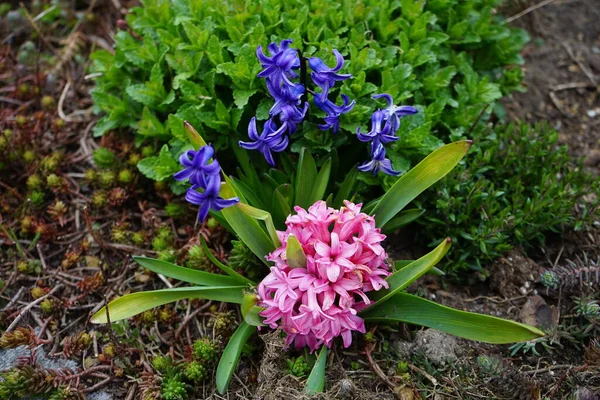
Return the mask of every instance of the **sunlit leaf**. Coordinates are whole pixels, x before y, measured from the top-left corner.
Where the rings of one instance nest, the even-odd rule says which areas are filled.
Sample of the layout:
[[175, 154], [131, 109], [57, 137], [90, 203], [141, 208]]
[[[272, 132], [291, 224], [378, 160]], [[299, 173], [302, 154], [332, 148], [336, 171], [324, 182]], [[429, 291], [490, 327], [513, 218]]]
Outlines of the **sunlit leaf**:
[[235, 286], [240, 284], [240, 281], [228, 276], [215, 274], [179, 266], [165, 261], [145, 257], [135, 256], [133, 258], [138, 264], [151, 271], [171, 278], [201, 286]]
[[392, 218], [421, 193], [443, 177], [453, 169], [464, 156], [472, 145], [472, 141], [460, 141], [448, 144], [437, 149], [399, 179], [382, 197], [370, 213], [375, 216], [376, 223], [378, 227], [384, 227]]
[[544, 336], [544, 333], [536, 328], [520, 323], [486, 315], [456, 310], [407, 293], [398, 293], [391, 299], [360, 314], [365, 321], [374, 322], [400, 322], [420, 325], [439, 330], [463, 338], [489, 343], [500, 344], [527, 341]]
[[[174, 288], [128, 294], [110, 302], [107, 307], [100, 309], [91, 319], [91, 323], [107, 323], [109, 318], [111, 322], [129, 318], [152, 308], [183, 299], [203, 299], [234, 303], [241, 303], [243, 297], [242, 290], [247, 287], [244, 286], [209, 287], [203, 286], [201, 287], [190, 287]], [[106, 311], [108, 306], [108, 316]]]
[[369, 308], [373, 308], [385, 301], [391, 299], [394, 295], [407, 287], [413, 282], [428, 271], [437, 264], [448, 251], [451, 245], [451, 240], [448, 238], [441, 242], [434, 250], [422, 257], [414, 261], [386, 278], [389, 288], [371, 292], [369, 297], [376, 302], [363, 311], [365, 311]]
[[287, 239], [286, 252], [286, 260], [290, 268], [306, 268], [306, 256], [300, 243], [297, 237], [292, 234], [290, 234]]

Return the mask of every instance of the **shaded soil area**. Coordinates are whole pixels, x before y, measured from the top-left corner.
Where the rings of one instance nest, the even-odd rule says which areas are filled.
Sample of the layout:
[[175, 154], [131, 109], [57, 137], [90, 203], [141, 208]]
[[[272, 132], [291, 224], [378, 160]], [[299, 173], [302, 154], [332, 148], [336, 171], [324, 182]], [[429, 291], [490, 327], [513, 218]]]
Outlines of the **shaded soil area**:
[[600, 97], [599, 89], [600, 79], [600, 10], [598, 2], [594, 0], [581, 1], [555, 1], [520, 18], [511, 23], [528, 31], [532, 39], [523, 52], [525, 60], [525, 77], [526, 93], [516, 93], [504, 101], [507, 112], [513, 121], [526, 121], [530, 122], [545, 121], [560, 132], [561, 143], [567, 144], [575, 157], [585, 157], [585, 164], [597, 173], [600, 171]]

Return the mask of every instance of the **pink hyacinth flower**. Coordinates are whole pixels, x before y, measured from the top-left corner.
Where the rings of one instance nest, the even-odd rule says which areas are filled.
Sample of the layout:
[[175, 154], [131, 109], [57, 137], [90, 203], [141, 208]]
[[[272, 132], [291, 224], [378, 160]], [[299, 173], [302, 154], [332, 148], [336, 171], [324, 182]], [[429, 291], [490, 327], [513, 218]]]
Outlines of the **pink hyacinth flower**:
[[[388, 256], [380, 243], [386, 238], [375, 225], [373, 217], [361, 212], [361, 204], [356, 205], [347, 201], [339, 211], [328, 207], [324, 201], [319, 201], [306, 210], [295, 206], [296, 215], [287, 216], [286, 231], [277, 233], [283, 245], [266, 257], [275, 264], [270, 273], [258, 286], [259, 306], [266, 308], [259, 314], [265, 319], [264, 323], [272, 328], [281, 328], [287, 335], [286, 344], [300, 348], [308, 346], [312, 352], [324, 345], [331, 348], [334, 338], [341, 336], [345, 347], [351, 346], [353, 331], [365, 332], [364, 322], [356, 313], [371, 302], [365, 292], [389, 287], [385, 279], [390, 273], [386, 261]], [[290, 234], [297, 236], [306, 256], [306, 267], [292, 268], [288, 265], [286, 258], [287, 240]]]

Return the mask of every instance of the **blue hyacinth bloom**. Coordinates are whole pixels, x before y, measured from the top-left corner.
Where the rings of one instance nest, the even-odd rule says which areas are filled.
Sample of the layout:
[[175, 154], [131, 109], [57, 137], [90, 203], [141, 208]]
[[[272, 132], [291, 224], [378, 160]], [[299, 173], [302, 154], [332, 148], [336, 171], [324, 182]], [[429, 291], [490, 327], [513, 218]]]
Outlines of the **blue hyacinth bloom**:
[[214, 150], [211, 145], [205, 145], [197, 151], [191, 150], [184, 152], [179, 159], [180, 164], [186, 168], [173, 175], [174, 179], [180, 181], [189, 180], [192, 185], [197, 186], [204, 187], [205, 183], [206, 177], [218, 174], [220, 169], [219, 163], [215, 160], [209, 163], [214, 154]]
[[385, 117], [385, 113], [381, 110], [376, 110], [371, 117], [371, 131], [364, 133], [360, 132], [360, 127], [357, 128], [356, 133], [359, 140], [363, 142], [372, 142], [372, 147], [377, 148], [379, 144], [386, 144], [398, 140], [399, 138], [393, 134], [390, 123], [386, 122], [384, 125]]
[[252, 142], [239, 141], [239, 146], [245, 149], [252, 150], [258, 150], [262, 153], [266, 160], [271, 166], [275, 166], [275, 162], [271, 153], [272, 151], [277, 152], [281, 152], [287, 147], [289, 140], [285, 134], [286, 126], [283, 126], [278, 128], [272, 118], [266, 121], [261, 134], [259, 136], [256, 127], [256, 119], [254, 116], [250, 122], [248, 128], [248, 135]]
[[382, 110], [385, 115], [385, 119], [390, 125], [392, 135], [397, 131], [400, 125], [400, 118], [407, 115], [411, 115], [417, 113], [418, 111], [415, 107], [409, 106], [397, 106], [393, 104], [393, 98], [388, 94], [385, 93], [381, 94], [373, 95], [372, 98], [375, 99], [384, 98], [389, 106]]
[[299, 68], [300, 62], [297, 50], [289, 47], [292, 42], [289, 38], [281, 41], [279, 45], [272, 43], [267, 46], [271, 56], [265, 55], [260, 44], [257, 48], [256, 54], [264, 70], [256, 76], [270, 79], [274, 82], [276, 86], [281, 86], [283, 82], [291, 86], [295, 84], [289, 79], [299, 77], [293, 70]]
[[327, 130], [333, 127], [333, 133], [337, 133], [339, 129], [339, 116], [352, 110], [355, 104], [355, 100], [349, 103], [349, 98], [345, 95], [341, 95], [343, 101], [343, 105], [339, 106], [328, 99], [324, 93], [322, 94], [314, 94], [314, 101], [315, 105], [327, 113], [327, 116], [324, 118], [325, 124], [318, 125], [321, 130]]
[[383, 145], [379, 144], [377, 147], [372, 149], [372, 160], [364, 163], [357, 167], [361, 172], [370, 172], [374, 175], [381, 171], [389, 175], [396, 176], [400, 174], [400, 172], [393, 170], [390, 159], [385, 158], [386, 151]]
[[314, 83], [322, 89], [324, 95], [327, 96], [329, 89], [335, 85], [336, 81], [342, 81], [350, 78], [352, 74], [338, 74], [337, 72], [343, 67], [344, 63], [342, 55], [334, 48], [333, 52], [336, 58], [336, 66], [332, 68], [328, 67], [319, 57], [312, 57], [307, 60], [310, 67], [314, 72], [311, 73], [311, 77]]
[[222, 199], [219, 195], [221, 184], [221, 179], [219, 175], [212, 175], [207, 179], [205, 188], [201, 193], [197, 191], [197, 187], [193, 187], [187, 190], [185, 198], [190, 203], [200, 206], [198, 214], [198, 221], [204, 221], [208, 215], [210, 210], [219, 211], [223, 209], [234, 205], [239, 202], [239, 198], [235, 197], [230, 199]]

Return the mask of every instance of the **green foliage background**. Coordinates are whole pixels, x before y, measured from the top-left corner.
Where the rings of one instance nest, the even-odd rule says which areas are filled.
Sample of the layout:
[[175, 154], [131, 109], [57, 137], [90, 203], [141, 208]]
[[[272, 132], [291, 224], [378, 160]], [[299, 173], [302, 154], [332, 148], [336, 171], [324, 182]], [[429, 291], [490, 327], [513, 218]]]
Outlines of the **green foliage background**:
[[[419, 220], [419, 237], [432, 247], [446, 236], [450, 236], [455, 244], [444, 260], [445, 269], [456, 274], [466, 269], [481, 270], [491, 261], [516, 246], [528, 247], [534, 244], [543, 244], [548, 234], [562, 232], [568, 229], [581, 230], [600, 217], [597, 194], [600, 190], [600, 180], [585, 172], [581, 161], [573, 163], [566, 147], [558, 144], [558, 133], [545, 124], [532, 125], [499, 125], [487, 132], [471, 150], [462, 164], [418, 199], [421, 206], [427, 210]], [[482, 279], [487, 271], [482, 271]]]
[[[268, 97], [263, 80], [255, 76], [261, 69], [254, 53], [258, 45], [291, 37], [305, 56], [316, 55], [333, 65], [332, 49], [336, 48], [346, 57], [344, 72], [352, 73], [353, 78], [344, 82], [337, 94], [346, 94], [358, 102], [353, 111], [342, 118], [342, 131], [336, 135], [319, 130], [316, 125], [318, 114], [311, 116], [293, 140], [292, 152], [306, 146], [313, 153], [326, 153], [344, 146], [344, 171], [368, 158], [367, 145], [356, 146], [359, 142], [352, 137], [358, 125], [368, 129], [371, 114], [378, 105], [369, 96], [384, 92], [391, 94], [397, 104], [414, 104], [421, 112], [405, 119], [398, 133], [400, 138], [387, 153], [396, 169], [406, 172], [412, 161], [420, 159], [447, 140], [463, 137], [487, 105], [520, 86], [522, 78], [519, 51], [528, 39], [525, 32], [502, 25], [494, 12], [499, 0], [368, 0], [334, 2], [323, 0], [250, 0], [244, 1], [146, 0], [126, 18], [131, 30], [117, 32], [114, 55], [101, 49], [93, 54], [93, 73], [98, 74], [92, 95], [98, 112], [105, 113], [93, 131], [98, 136], [117, 128], [134, 128], [137, 141], [164, 144], [159, 154], [141, 161], [138, 168], [148, 177], [158, 180], [166, 179], [179, 168], [175, 159], [187, 144], [182, 124], [187, 119], [218, 149], [226, 148], [234, 141], [246, 138], [248, 120], [256, 114], [258, 120], [266, 120], [273, 100]], [[370, 184], [381, 184], [383, 178], [363, 174], [362, 179]], [[267, 166], [258, 154], [252, 156], [265, 170]], [[175, 192], [182, 191], [174, 184]]]

